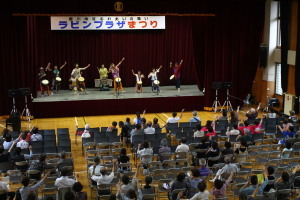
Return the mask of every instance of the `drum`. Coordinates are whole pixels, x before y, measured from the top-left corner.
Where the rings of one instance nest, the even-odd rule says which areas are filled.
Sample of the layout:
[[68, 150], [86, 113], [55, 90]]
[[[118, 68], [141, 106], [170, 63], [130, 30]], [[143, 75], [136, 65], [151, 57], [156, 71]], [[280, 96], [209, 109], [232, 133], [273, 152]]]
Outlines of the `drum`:
[[121, 82], [121, 78], [119, 77], [114, 80], [118, 83], [120, 83]]
[[83, 82], [85, 80], [84, 77], [79, 77], [78, 80], [79, 82]]
[[142, 81], [138, 81], [137, 83], [138, 85], [142, 85]]
[[61, 82], [61, 78], [60, 77], [56, 77], [55, 79], [57, 82]]
[[174, 79], [174, 77], [176, 76], [172, 75], [170, 76], [170, 80]]
[[158, 80], [154, 80], [154, 84], [157, 85], [159, 85], [160, 82]]
[[42, 80], [42, 84], [44, 85], [48, 85], [49, 83], [49, 81], [45, 79], [46, 80]]

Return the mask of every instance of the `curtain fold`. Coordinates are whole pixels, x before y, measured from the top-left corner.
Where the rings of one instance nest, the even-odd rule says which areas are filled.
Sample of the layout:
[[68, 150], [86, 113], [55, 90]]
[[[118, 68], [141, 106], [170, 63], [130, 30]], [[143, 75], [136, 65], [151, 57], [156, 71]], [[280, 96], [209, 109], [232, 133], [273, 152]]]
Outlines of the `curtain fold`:
[[[298, 0], [298, 14], [297, 21], [298, 19], [297, 28], [297, 40], [296, 53], [296, 57], [295, 74], [295, 88], [297, 98], [298, 96], [298, 100], [299, 100], [300, 94], [300, 80], [299, 76], [300, 72], [300, 0]], [[296, 102], [295, 110], [298, 114], [299, 112], [299, 101], [297, 101]]]

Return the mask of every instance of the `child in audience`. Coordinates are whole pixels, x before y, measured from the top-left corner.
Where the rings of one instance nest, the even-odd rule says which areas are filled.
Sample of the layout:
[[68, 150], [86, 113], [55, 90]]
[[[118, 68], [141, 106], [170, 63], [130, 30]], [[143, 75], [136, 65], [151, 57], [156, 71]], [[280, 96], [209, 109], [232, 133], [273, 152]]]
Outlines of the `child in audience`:
[[210, 192], [214, 197], [215, 198], [222, 198], [226, 196], [226, 192], [228, 184], [230, 183], [233, 177], [234, 173], [234, 171], [232, 171], [231, 174], [225, 183], [222, 181], [218, 179], [217, 178], [214, 182], [214, 186], [211, 190]]
[[153, 179], [152, 178], [151, 176], [146, 176], [145, 179], [145, 183], [146, 183], [144, 187], [143, 186], [142, 191], [143, 195], [148, 194], [155, 194], [155, 187], [150, 185], [151, 184]]

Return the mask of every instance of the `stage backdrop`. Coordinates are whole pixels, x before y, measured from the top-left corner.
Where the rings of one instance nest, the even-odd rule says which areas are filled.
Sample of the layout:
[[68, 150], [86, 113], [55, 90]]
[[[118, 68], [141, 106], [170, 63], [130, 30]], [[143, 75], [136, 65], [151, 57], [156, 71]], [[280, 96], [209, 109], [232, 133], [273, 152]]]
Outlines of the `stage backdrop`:
[[[34, 16], [20, 17], [6, 17], [0, 24], [0, 61], [1, 67], [0, 80], [2, 85], [0, 93], [1, 99], [0, 114], [8, 114], [11, 109], [11, 100], [7, 96], [7, 90], [12, 88], [31, 87], [34, 97], [38, 88], [37, 74], [40, 66], [45, 67], [50, 61], [52, 69], [54, 64], [60, 66], [67, 60], [67, 66], [61, 71], [63, 80], [62, 89], [66, 89], [68, 84], [67, 80], [76, 62], [82, 67], [91, 63], [91, 67], [86, 70], [83, 75], [86, 79], [87, 87], [93, 87], [95, 78], [99, 76], [96, 68], [104, 64], [107, 68], [111, 62], [117, 63], [125, 56], [125, 60], [120, 67], [120, 72], [124, 86], [134, 86], [135, 79], [130, 70], [140, 70], [147, 76], [153, 67], [164, 66], [158, 76], [163, 86], [172, 84], [168, 77], [173, 73], [169, 66], [169, 62], [184, 60], [182, 71], [182, 84], [198, 84], [200, 89], [206, 88], [204, 106], [211, 106], [213, 102], [215, 91], [211, 89], [211, 83], [215, 81], [233, 81], [233, 86], [231, 94], [240, 98], [245, 98], [251, 89], [258, 62], [258, 54], [262, 34], [264, 17], [264, 1], [259, 1], [243, 3], [239, 1], [232, 2], [228, 0], [220, 3], [215, 9], [216, 17], [176, 16], [166, 16], [166, 30], [120, 31], [50, 31], [50, 17], [38, 17]], [[221, 104], [225, 96], [225, 91], [221, 91]], [[150, 85], [150, 79], [145, 79], [145, 86]], [[232, 99], [234, 104], [242, 104]], [[23, 105], [18, 105], [20, 109]]]

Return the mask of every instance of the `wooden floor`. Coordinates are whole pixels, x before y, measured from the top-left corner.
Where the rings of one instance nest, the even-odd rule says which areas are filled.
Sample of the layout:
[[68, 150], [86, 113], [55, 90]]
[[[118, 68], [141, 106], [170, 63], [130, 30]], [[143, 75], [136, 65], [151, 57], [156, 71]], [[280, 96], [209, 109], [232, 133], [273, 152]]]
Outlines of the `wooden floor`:
[[[37, 119], [33, 119], [30, 123], [26, 122], [27, 121], [22, 122], [22, 130], [28, 130], [34, 125], [41, 129], [50, 129], [65, 128], [69, 128], [72, 142], [72, 153], [74, 158], [75, 170], [77, 178], [84, 186], [84, 190], [88, 192], [88, 195], [90, 195], [90, 190], [87, 179], [86, 168], [86, 163], [85, 158], [82, 153], [80, 137], [77, 146], [75, 143], [75, 135], [74, 137], [75, 129], [75, 121], [74, 117], [72, 118], [59, 118]], [[105, 127], [110, 126], [112, 121], [124, 121], [128, 116], [132, 122], [136, 115], [132, 114], [133, 115], [121, 115], [99, 116], [77, 117], [79, 127], [84, 127], [85, 123], [90, 124], [90, 127]], [[146, 113], [145, 117], [147, 121], [150, 120], [152, 121], [155, 117], [159, 119], [159, 124], [164, 125], [167, 118], [165, 116], [171, 116], [171, 113]], [[198, 115], [201, 119], [203, 125], [205, 125], [206, 121], [214, 119], [216, 117], [221, 115], [221, 113], [214, 114], [213, 112], [200, 111], [202, 112], [198, 112]], [[181, 122], [187, 122], [192, 116], [192, 112], [184, 112]], [[240, 119], [246, 119], [244, 114], [240, 112]], [[211, 189], [212, 183], [208, 182], [208, 189]], [[0, 131], [2, 132], [3, 128], [1, 126]], [[0, 123], [4, 126], [4, 121]], [[261, 118], [262, 113], [260, 113]]]

